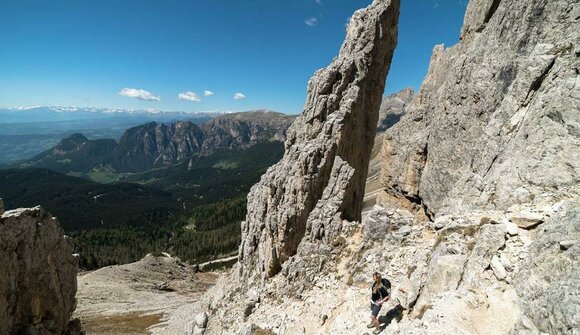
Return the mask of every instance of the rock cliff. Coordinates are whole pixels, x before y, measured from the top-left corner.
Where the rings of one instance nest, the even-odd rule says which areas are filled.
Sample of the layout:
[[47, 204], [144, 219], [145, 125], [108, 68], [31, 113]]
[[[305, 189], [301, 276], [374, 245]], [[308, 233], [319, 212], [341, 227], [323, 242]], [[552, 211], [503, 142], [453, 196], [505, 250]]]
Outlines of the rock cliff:
[[375, 1], [371, 6], [355, 13], [347, 29], [347, 35], [338, 56], [327, 68], [317, 71], [309, 82], [307, 101], [303, 112], [288, 130], [288, 137], [285, 143], [285, 154], [281, 161], [269, 169], [252, 189], [248, 197], [248, 214], [242, 225], [242, 242], [240, 248], [240, 269], [246, 281], [255, 276], [262, 279], [274, 276], [282, 269], [282, 264], [295, 254], [303, 239], [330, 241], [341, 229], [342, 219], [360, 220], [365, 181], [378, 118], [378, 114], [386, 77], [397, 40], [397, 29], [399, 5], [398, 1]]
[[468, 5], [460, 43], [450, 48], [439, 45], [434, 48], [428, 73], [420, 90], [400, 122], [386, 132], [383, 148], [382, 183], [389, 193], [404, 196], [412, 202], [421, 204], [431, 216], [478, 207], [505, 209], [514, 204], [553, 202], [579, 193], [580, 176], [580, 53], [579, 5], [567, 0], [544, 1], [472, 0]]
[[69, 321], [76, 304], [75, 295], [77, 287], [76, 277], [77, 271], [77, 262], [73, 254], [71, 242], [65, 237], [56, 219], [40, 207], [6, 211], [0, 210], [0, 262], [2, 269], [0, 273], [0, 334], [68, 334], [72, 326], [79, 326], [74, 322], [69, 326]]
[[[335, 64], [317, 73], [310, 84], [307, 107], [289, 131], [285, 158], [262, 178], [248, 197], [248, 217], [242, 226], [243, 234], [239, 265], [215, 286], [204, 302], [210, 316], [201, 313], [192, 327], [194, 334], [364, 334], [368, 320], [370, 275], [378, 270], [393, 282], [393, 294], [379, 316], [386, 334], [575, 334], [580, 327], [580, 276], [578, 212], [580, 139], [578, 135], [580, 91], [579, 59], [580, 7], [568, 1], [471, 0], [469, 4], [459, 44], [451, 48], [435, 47], [428, 74], [419, 92], [406, 107], [402, 119], [386, 130], [383, 148], [381, 206], [372, 207], [360, 217], [359, 179], [367, 175], [356, 170], [367, 165], [369, 153], [363, 143], [372, 143], [374, 131], [363, 138], [348, 132], [356, 114], [351, 113], [336, 128], [333, 117], [341, 116], [353, 100], [333, 113], [316, 114], [337, 102], [340, 96], [328, 95], [345, 85], [320, 85], [323, 77], [332, 83], [349, 77], [332, 73]], [[355, 15], [347, 36], [366, 44], [364, 34], [352, 34], [362, 18], [367, 28], [377, 27], [366, 15], [396, 2], [376, 1], [368, 9]], [[363, 160], [352, 160], [351, 151], [357, 149]], [[344, 47], [335, 63], [344, 59]], [[370, 89], [358, 92], [374, 95]]]

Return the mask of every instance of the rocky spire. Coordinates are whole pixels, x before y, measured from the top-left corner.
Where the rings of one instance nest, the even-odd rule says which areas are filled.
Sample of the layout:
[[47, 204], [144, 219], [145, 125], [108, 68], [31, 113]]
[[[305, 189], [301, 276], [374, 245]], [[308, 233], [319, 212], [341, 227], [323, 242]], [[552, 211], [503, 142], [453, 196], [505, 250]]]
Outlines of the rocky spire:
[[338, 56], [327, 68], [317, 71], [309, 83], [307, 100], [302, 114], [289, 129], [283, 159], [268, 170], [259, 183], [253, 187], [248, 197], [248, 214], [242, 225], [242, 243], [240, 247], [241, 272], [246, 277], [270, 277], [279, 272], [283, 263], [296, 253], [298, 246], [304, 238], [327, 241], [340, 231], [343, 219], [360, 220], [365, 181], [378, 118], [378, 113], [392, 56], [397, 43], [397, 29], [399, 10], [399, 0], [375, 0], [372, 5], [355, 13], [347, 29], [347, 35]]

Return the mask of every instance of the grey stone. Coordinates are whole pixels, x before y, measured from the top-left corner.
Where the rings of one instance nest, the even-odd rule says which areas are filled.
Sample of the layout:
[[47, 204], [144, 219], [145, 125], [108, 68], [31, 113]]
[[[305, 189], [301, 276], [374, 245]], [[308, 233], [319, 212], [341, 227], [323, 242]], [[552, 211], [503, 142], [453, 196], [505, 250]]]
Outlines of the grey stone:
[[513, 264], [507, 256], [503, 253], [502, 253], [499, 258], [501, 263], [506, 270], [509, 271], [513, 271], [514, 267]]
[[427, 278], [420, 295], [415, 305], [414, 310], [417, 313], [421, 313], [431, 302], [433, 298], [442, 292], [450, 290], [456, 289], [461, 279], [466, 258], [464, 255], [445, 255], [443, 256], [435, 257], [431, 262], [429, 266]]
[[580, 195], [580, 171], [580, 81], [578, 75], [578, 59], [573, 50], [580, 39], [576, 4], [568, 0], [539, 1], [493, 0], [469, 1], [460, 43], [450, 48], [441, 45], [434, 48], [428, 73], [417, 95], [406, 109], [406, 114], [384, 134], [382, 182], [388, 192], [405, 196], [421, 203], [431, 215], [475, 208], [506, 209], [515, 204], [535, 202], [551, 202]]
[[[73, 254], [72, 241], [63, 237], [63, 231], [56, 219], [49, 213], [40, 207], [6, 211], [0, 218], [0, 263], [2, 267], [0, 274], [0, 334], [59, 334], [64, 333], [76, 304], [75, 296], [77, 287], [77, 261]], [[76, 326], [71, 324], [70, 332], [74, 333]]]
[[492, 260], [491, 258], [490, 266], [493, 271], [495, 276], [500, 280], [504, 280], [507, 276], [507, 272], [503, 265], [498, 256], [493, 256]]
[[208, 317], [207, 313], [203, 312], [202, 313], [198, 313], [195, 317], [194, 322], [195, 320], [195, 325], [199, 327], [200, 328], [205, 328], [207, 325], [208, 321]]
[[512, 217], [509, 219], [519, 227], [523, 229], [530, 229], [535, 227], [543, 222], [543, 217], [541, 214], [537, 213], [522, 212], [512, 216]]
[[0, 217], [5, 211], [4, 201], [1, 197], [0, 200]]
[[462, 278], [462, 285], [467, 288], [476, 288], [480, 286], [482, 277], [485, 270], [490, 266], [491, 260], [498, 250], [505, 245], [505, 235], [506, 233], [504, 225], [496, 225], [488, 224], [483, 226], [475, 236], [475, 244], [472, 249], [467, 260]]
[[295, 254], [304, 237], [329, 242], [340, 231], [343, 219], [360, 221], [365, 183], [385, 80], [397, 41], [397, 28], [399, 8], [399, 0], [376, 1], [367, 8], [358, 11], [353, 15], [347, 30], [347, 35], [338, 56], [327, 68], [317, 71], [310, 81], [308, 87], [308, 95], [304, 111], [290, 127], [285, 144], [285, 154], [281, 161], [268, 170], [251, 190], [248, 196], [248, 213], [242, 225], [242, 242], [240, 248], [240, 271], [245, 278], [265, 279], [278, 273], [286, 261]]
[[567, 250], [569, 249], [576, 244], [577, 241], [568, 239], [559, 242], [560, 248], [563, 250]]
[[552, 334], [575, 334], [580, 327], [580, 245], [575, 244], [566, 250], [561, 250], [560, 241], [571, 239], [580, 239], [580, 201], [576, 200], [568, 205], [566, 211], [560, 211], [557, 216], [547, 219], [538, 233], [537, 239], [529, 246], [529, 254], [521, 268], [514, 277], [514, 283], [523, 311], [541, 332]]
[[506, 230], [509, 235], [514, 236], [519, 234], [519, 230], [518, 226], [509, 220], [504, 218], [503, 220], [502, 218], [502, 223], [504, 223]]

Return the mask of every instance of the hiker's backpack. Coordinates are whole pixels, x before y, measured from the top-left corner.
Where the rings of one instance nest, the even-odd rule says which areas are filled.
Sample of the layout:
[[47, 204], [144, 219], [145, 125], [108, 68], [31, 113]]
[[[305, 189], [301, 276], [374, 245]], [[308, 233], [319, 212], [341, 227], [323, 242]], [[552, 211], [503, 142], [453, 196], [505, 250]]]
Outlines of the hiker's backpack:
[[391, 283], [388, 279], [384, 278], [381, 279], [382, 283], [382, 284], [386, 289], [389, 295], [391, 294]]

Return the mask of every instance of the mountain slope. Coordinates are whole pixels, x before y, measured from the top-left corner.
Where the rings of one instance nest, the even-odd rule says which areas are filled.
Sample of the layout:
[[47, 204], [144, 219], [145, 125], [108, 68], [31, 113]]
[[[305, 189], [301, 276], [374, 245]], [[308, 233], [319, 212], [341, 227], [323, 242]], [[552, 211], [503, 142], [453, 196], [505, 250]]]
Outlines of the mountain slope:
[[181, 161], [200, 152], [205, 135], [199, 127], [191, 122], [177, 122], [169, 125], [162, 124], [150, 123], [127, 130], [120, 140], [118, 145], [113, 153], [112, 164], [118, 171], [129, 172], [136, 172], [148, 170], [156, 166], [161, 166]]

